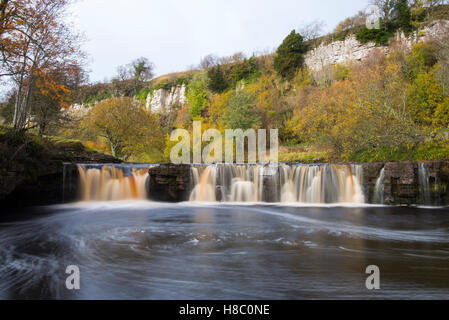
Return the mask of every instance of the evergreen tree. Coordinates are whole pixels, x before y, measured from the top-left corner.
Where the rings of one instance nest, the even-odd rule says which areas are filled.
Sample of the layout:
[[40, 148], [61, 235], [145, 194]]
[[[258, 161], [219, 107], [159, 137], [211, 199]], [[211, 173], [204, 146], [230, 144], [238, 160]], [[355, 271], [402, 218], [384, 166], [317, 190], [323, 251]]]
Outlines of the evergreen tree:
[[304, 55], [307, 51], [307, 47], [303, 40], [302, 36], [293, 30], [285, 39], [282, 43], [277, 50], [277, 54], [274, 60], [274, 68], [283, 78], [288, 80], [292, 79], [295, 75], [299, 68], [301, 68], [304, 62]]
[[411, 10], [409, 5], [408, 0], [395, 0], [393, 8], [393, 15], [391, 23], [393, 27], [392, 31], [401, 30], [405, 33], [409, 33], [412, 31], [411, 16]]
[[208, 81], [208, 86], [211, 91], [215, 93], [221, 93], [226, 90], [228, 86], [223, 73], [219, 65], [218, 66], [213, 68], [209, 69], [208, 73], [209, 83]]

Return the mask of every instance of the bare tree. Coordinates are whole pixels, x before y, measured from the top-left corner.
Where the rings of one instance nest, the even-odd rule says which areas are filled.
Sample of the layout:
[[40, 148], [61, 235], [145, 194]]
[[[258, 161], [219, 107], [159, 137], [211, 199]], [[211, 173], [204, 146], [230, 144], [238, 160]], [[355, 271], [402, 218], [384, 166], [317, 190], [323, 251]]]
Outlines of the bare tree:
[[312, 47], [316, 47], [318, 44], [318, 38], [324, 34], [324, 29], [325, 25], [324, 21], [316, 20], [310, 23], [301, 25], [298, 29], [298, 33], [303, 37], [305, 41], [308, 41], [311, 45]]
[[304, 24], [302, 24], [298, 29], [298, 33], [303, 37], [305, 41], [308, 41], [313, 40], [323, 35], [324, 31], [325, 24], [324, 21], [318, 20], [316, 20], [310, 23]]
[[[128, 64], [117, 68], [117, 78], [113, 79], [112, 81], [117, 90], [114, 91], [120, 91], [119, 86], [120, 88], [120, 82], [125, 82], [130, 84], [131, 94], [136, 94], [143, 87], [145, 82], [151, 80], [154, 76], [154, 64], [146, 58], [142, 57], [135, 60]], [[119, 92], [115, 92], [116, 95]]]
[[218, 65], [220, 63], [220, 59], [218, 56], [211, 54], [209, 54], [201, 59], [201, 61], [199, 65], [199, 68], [202, 69], [207, 70]]

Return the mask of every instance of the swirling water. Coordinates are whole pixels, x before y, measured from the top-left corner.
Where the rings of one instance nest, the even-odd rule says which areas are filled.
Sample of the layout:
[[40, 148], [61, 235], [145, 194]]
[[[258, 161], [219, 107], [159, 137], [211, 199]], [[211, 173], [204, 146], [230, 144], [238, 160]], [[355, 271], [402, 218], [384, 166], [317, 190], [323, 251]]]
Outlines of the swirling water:
[[[424, 299], [449, 297], [449, 208], [416, 208], [369, 206], [307, 206], [255, 204], [195, 203], [166, 204], [143, 201], [129, 202], [97, 202], [35, 208], [20, 212], [12, 211], [0, 221], [0, 299], [315, 299], [319, 298], [352, 299]], [[381, 273], [381, 290], [371, 292], [365, 288], [365, 268], [370, 265], [378, 265]], [[65, 270], [68, 265], [76, 265], [80, 267], [81, 290], [70, 291], [65, 288]]]

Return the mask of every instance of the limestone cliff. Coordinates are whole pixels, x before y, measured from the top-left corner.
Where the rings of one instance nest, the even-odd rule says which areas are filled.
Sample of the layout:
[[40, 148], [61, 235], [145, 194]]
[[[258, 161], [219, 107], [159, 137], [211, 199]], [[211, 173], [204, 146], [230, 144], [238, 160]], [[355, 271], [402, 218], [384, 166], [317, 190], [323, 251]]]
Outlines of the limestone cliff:
[[[387, 47], [378, 47], [373, 43], [361, 44], [353, 34], [343, 41], [336, 41], [329, 44], [322, 45], [306, 54], [305, 63], [312, 71], [318, 71], [330, 65], [341, 64], [345, 64], [357, 61], [362, 61], [375, 51], [379, 51], [388, 54], [391, 48]], [[398, 34], [395, 40], [406, 48], [411, 48], [412, 44], [421, 41], [427, 41], [433, 38], [441, 38], [449, 32], [449, 20], [439, 20], [433, 22], [433, 23], [416, 34], [408, 37], [403, 34]]]
[[[354, 62], [362, 61], [375, 51], [379, 51], [385, 54], [390, 53], [391, 47], [385, 46], [377, 46], [373, 43], [362, 44], [356, 38], [354, 34], [341, 41], [335, 41], [331, 43], [322, 45], [308, 52], [305, 58], [305, 63], [309, 69], [315, 72], [319, 72], [329, 66], [337, 64], [346, 64]], [[186, 94], [186, 83], [161, 88], [157, 88], [149, 93], [146, 100], [146, 109], [156, 113], [163, 112], [170, 112], [174, 107], [183, 106], [187, 103]], [[402, 47], [410, 49], [414, 43], [421, 41], [427, 41], [433, 38], [442, 38], [449, 33], [449, 20], [437, 20], [422, 30], [410, 36], [406, 36], [403, 34], [397, 34], [393, 42], [402, 46]], [[79, 104], [72, 106], [69, 110], [65, 111], [76, 118], [81, 118], [86, 115], [91, 106]]]
[[153, 112], [157, 112], [170, 111], [173, 107], [178, 106], [183, 106], [186, 102], [186, 97], [185, 95], [186, 91], [186, 87], [185, 83], [180, 85], [174, 86], [169, 89], [162, 88], [156, 90], [149, 94], [147, 98], [146, 105], [147, 110], [151, 110]]

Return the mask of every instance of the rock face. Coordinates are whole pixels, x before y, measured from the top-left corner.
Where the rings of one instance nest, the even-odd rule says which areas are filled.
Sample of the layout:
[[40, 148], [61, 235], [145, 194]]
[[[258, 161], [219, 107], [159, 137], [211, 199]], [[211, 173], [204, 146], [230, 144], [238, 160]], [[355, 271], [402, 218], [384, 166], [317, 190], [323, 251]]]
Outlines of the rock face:
[[165, 112], [170, 111], [173, 107], [178, 106], [183, 106], [186, 102], [186, 98], [185, 94], [186, 92], [186, 88], [185, 84], [174, 86], [168, 90], [164, 88], [156, 90], [151, 94], [149, 94], [147, 98], [146, 105], [147, 110], [151, 110], [153, 112]]
[[[307, 54], [305, 60], [306, 65], [313, 71], [319, 71], [326, 67], [326, 66], [338, 64], [345, 64], [358, 61], [362, 61], [375, 51], [379, 51], [387, 55], [390, 51], [389, 47], [378, 47], [373, 43], [361, 44], [353, 34], [343, 41], [336, 41], [326, 45], [322, 45]], [[411, 48], [412, 44], [421, 41], [427, 41], [434, 37], [441, 38], [446, 35], [449, 30], [449, 20], [439, 20], [433, 22], [430, 26], [426, 27], [417, 34], [407, 37], [403, 34], [398, 34], [395, 40], [407, 48]]]
[[[390, 205], [449, 205], [449, 161], [411, 162], [392, 162], [364, 163], [362, 184], [367, 203], [375, 204], [379, 203]], [[181, 165], [165, 164], [158, 167], [150, 169], [150, 178], [147, 183], [149, 198], [155, 201], [174, 202], [187, 201], [193, 188], [189, 165]], [[279, 179], [279, 175], [264, 176], [264, 190], [263, 201], [272, 202], [279, 198], [280, 186], [280, 180], [273, 183], [273, 179]], [[217, 200], [220, 202], [221, 192], [217, 189]]]
[[[376, 183], [382, 187], [377, 190], [379, 192], [384, 204], [407, 205], [449, 205], [449, 161], [432, 161], [428, 162], [401, 162], [371, 163], [363, 164], [364, 174], [363, 184], [368, 203], [379, 203], [379, 197], [376, 197]], [[380, 174], [383, 168], [383, 176]]]
[[76, 166], [67, 169], [64, 165], [65, 162], [76, 163], [120, 163], [121, 161], [111, 156], [85, 151], [82, 145], [73, 144], [68, 146], [58, 147], [53, 148], [50, 153], [42, 156], [34, 154], [30, 155], [26, 152], [18, 152], [13, 162], [12, 160], [2, 164], [0, 179], [0, 202], [2, 206], [17, 207], [57, 204], [75, 200], [78, 190], [77, 179], [70, 180], [69, 183], [64, 184], [64, 180], [77, 175]]
[[189, 200], [190, 191], [192, 190], [190, 165], [161, 164], [160, 166], [149, 169], [149, 179], [147, 179], [147, 189], [150, 200], [168, 202], [180, 202]]

